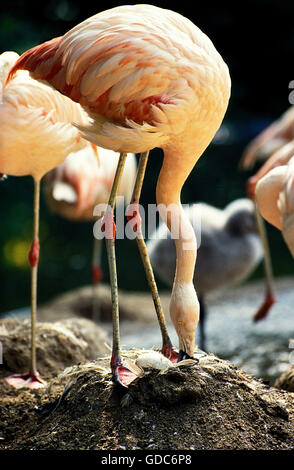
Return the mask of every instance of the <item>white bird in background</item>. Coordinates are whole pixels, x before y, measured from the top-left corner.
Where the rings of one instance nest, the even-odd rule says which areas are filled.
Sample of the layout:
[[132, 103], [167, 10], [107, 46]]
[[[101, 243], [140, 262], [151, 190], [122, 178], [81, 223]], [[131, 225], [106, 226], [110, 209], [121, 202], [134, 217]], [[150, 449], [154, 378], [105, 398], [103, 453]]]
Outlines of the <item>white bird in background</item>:
[[[113, 305], [113, 345], [111, 365], [114, 382], [126, 387], [135, 377], [122, 363], [120, 353], [119, 319], [117, 279], [115, 259], [115, 227], [113, 214], [118, 186], [126, 159], [126, 152], [141, 153], [129, 217], [132, 223], [152, 294], [161, 330], [163, 342], [162, 353], [172, 358], [178, 357], [171, 345], [152, 270], [143, 238], [138, 207], [149, 151], [156, 146], [164, 150], [164, 158], [156, 189], [157, 201], [161, 216], [171, 229], [171, 218], [176, 218], [181, 229], [179, 238], [175, 241], [177, 253], [177, 266], [170, 306], [170, 314], [179, 338], [180, 359], [194, 355], [196, 329], [199, 316], [199, 305], [193, 282], [194, 269], [196, 258], [196, 243], [194, 231], [181, 205], [180, 196], [182, 187], [188, 176], [220, 126], [227, 108], [230, 94], [230, 78], [228, 68], [209, 38], [189, 20], [177, 13], [150, 5], [149, 4], [120, 6], [94, 15], [72, 29], [62, 37], [53, 39], [24, 53], [10, 73], [10, 80], [18, 69], [29, 69], [34, 78], [48, 81], [51, 85], [86, 108], [91, 118], [90, 125], [77, 125], [83, 136], [99, 146], [121, 152], [116, 174], [109, 201], [110, 210], [104, 215], [104, 221]], [[172, 207], [170, 214], [165, 212], [164, 208]]]
[[[45, 175], [43, 182], [47, 204], [52, 211], [70, 220], [79, 221], [95, 221], [98, 217], [93, 214], [95, 206], [101, 204], [107, 204], [112, 186], [120, 154], [107, 149], [99, 148], [89, 142], [86, 147], [70, 154], [59, 166]], [[101, 239], [94, 237], [92, 265], [93, 303], [93, 319], [99, 320], [99, 299], [95, 288], [101, 280], [103, 275], [101, 267]], [[131, 197], [136, 175], [136, 158], [134, 154], [129, 154], [118, 190], [118, 196], [122, 197], [121, 202], [125, 205], [129, 204]], [[97, 152], [99, 157], [99, 165], [97, 159]]]
[[[33, 388], [42, 387], [44, 383], [37, 370], [36, 361], [36, 349], [35, 336], [37, 305], [37, 273], [39, 257], [39, 205], [40, 183], [42, 176], [53, 168], [57, 166], [72, 152], [89, 145], [85, 140], [80, 137], [77, 129], [70, 124], [74, 120], [80, 123], [88, 122], [87, 114], [79, 105], [55, 90], [42, 83], [32, 79], [27, 71], [19, 71], [9, 83], [2, 88], [2, 99], [0, 105], [0, 173], [17, 176], [31, 175], [34, 180], [34, 217], [33, 240], [29, 256], [29, 260], [31, 267], [31, 361], [28, 373], [16, 375], [6, 378], [7, 382], [16, 387], [28, 387]], [[0, 57], [0, 64], [4, 64], [1, 73], [1, 78], [4, 82], [8, 69], [7, 62], [11, 60], [10, 67], [14, 64], [18, 55], [5, 52]]]
[[[253, 202], [248, 199], [238, 199], [228, 205], [225, 209], [221, 210], [204, 203], [196, 203], [185, 209], [195, 231], [196, 237], [200, 242], [197, 253], [196, 267], [193, 279], [200, 303], [200, 348], [206, 351], [206, 337], [205, 330], [206, 308], [205, 298], [208, 293], [217, 289], [230, 286], [247, 278], [256, 267], [262, 258], [262, 245], [258, 233], [258, 229], [255, 216], [255, 210]], [[155, 272], [162, 281], [172, 287], [176, 264], [176, 253], [173, 240], [165, 225], [161, 223], [147, 244], [150, 260]], [[201, 233], [197, 238], [197, 231], [201, 229]]]

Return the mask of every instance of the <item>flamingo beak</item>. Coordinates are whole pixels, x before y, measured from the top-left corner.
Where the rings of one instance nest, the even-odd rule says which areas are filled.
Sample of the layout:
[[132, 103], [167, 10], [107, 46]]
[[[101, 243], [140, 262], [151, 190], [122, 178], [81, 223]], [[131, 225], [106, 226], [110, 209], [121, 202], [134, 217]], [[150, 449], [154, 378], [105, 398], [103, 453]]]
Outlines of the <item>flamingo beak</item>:
[[178, 356], [177, 362], [180, 362], [184, 360], [191, 359], [191, 360], [194, 359], [195, 361], [195, 358], [190, 356], [185, 352], [182, 350], [180, 350]]

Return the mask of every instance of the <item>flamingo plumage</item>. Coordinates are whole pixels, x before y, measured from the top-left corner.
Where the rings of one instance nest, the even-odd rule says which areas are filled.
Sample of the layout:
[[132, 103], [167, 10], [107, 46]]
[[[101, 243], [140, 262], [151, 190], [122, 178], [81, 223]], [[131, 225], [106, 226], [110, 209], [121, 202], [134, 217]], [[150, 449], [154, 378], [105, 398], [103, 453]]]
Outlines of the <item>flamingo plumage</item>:
[[[113, 216], [117, 189], [123, 170], [126, 158], [126, 152], [141, 153], [129, 217], [132, 221], [154, 302], [163, 338], [162, 353], [172, 358], [175, 354], [169, 338], [152, 270], [140, 228], [139, 200], [147, 163], [149, 150], [159, 146], [165, 154], [157, 183], [156, 197], [160, 215], [171, 231], [173, 220], [178, 219], [179, 236], [175, 241], [177, 256], [177, 264], [170, 305], [170, 314], [179, 339], [179, 358], [193, 357], [195, 346], [195, 333], [199, 317], [199, 303], [193, 283], [194, 268], [197, 254], [195, 233], [182, 207], [180, 197], [183, 184], [220, 126], [227, 108], [230, 94], [230, 76], [227, 66], [209, 38], [188, 19], [175, 12], [144, 4], [117, 7], [97, 14], [79, 24], [62, 37], [53, 39], [24, 53], [10, 72], [9, 81], [18, 69], [28, 69], [34, 78], [44, 80], [61, 92], [84, 107], [90, 115], [89, 124], [75, 123], [82, 136], [95, 144], [121, 153], [109, 201], [109, 208], [104, 217], [104, 225], [110, 273], [113, 304], [113, 340], [111, 364], [114, 381], [126, 387], [133, 378], [132, 373], [122, 364], [120, 356], [117, 280], [115, 264], [115, 227]], [[112, 230], [106, 230], [107, 223], [113, 226]]]
[[256, 186], [255, 195], [259, 210], [264, 219], [280, 230], [287, 245], [293, 257], [294, 257], [294, 153], [287, 164], [275, 167], [268, 171], [263, 177], [259, 179]]
[[74, 119], [81, 123], [87, 121], [87, 114], [79, 105], [55, 90], [42, 83], [32, 79], [27, 71], [18, 71], [12, 80], [5, 86], [5, 82], [9, 69], [15, 62], [18, 56], [16, 53], [6, 52], [0, 56], [0, 64], [4, 64], [1, 70], [2, 88], [2, 99], [0, 105], [0, 172], [7, 175], [20, 176], [31, 175], [34, 180], [34, 227], [33, 240], [29, 256], [29, 260], [31, 267], [31, 322], [32, 326], [31, 341], [31, 360], [30, 369], [27, 374], [17, 374], [5, 380], [12, 385], [18, 387], [26, 386], [32, 388], [42, 387], [44, 383], [37, 370], [35, 336], [37, 305], [37, 274], [39, 255], [39, 205], [40, 181], [44, 174], [61, 163], [69, 153], [89, 144], [81, 138], [77, 129], [71, 125], [71, 120]]

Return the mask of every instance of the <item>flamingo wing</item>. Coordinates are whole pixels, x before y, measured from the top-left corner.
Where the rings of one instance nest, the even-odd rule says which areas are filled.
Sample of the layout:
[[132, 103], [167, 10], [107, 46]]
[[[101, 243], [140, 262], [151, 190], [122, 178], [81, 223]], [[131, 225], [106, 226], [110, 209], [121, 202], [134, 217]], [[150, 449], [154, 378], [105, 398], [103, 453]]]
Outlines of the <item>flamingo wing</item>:
[[26, 52], [11, 71], [10, 76], [19, 68], [25, 68], [31, 71], [34, 78], [46, 80], [57, 89], [86, 108], [93, 120], [90, 125], [77, 125], [83, 135], [97, 145], [118, 151], [139, 152], [158, 146], [162, 147], [169, 139], [170, 135], [179, 135], [191, 119], [197, 120], [201, 106], [199, 102], [203, 94], [203, 86], [213, 86], [214, 80], [215, 61], [220, 59], [216, 52], [211, 53], [210, 41], [190, 21], [171, 11], [161, 19], [154, 17], [154, 7], [142, 6], [120, 7], [97, 14], [74, 28], [61, 38], [56, 38]]

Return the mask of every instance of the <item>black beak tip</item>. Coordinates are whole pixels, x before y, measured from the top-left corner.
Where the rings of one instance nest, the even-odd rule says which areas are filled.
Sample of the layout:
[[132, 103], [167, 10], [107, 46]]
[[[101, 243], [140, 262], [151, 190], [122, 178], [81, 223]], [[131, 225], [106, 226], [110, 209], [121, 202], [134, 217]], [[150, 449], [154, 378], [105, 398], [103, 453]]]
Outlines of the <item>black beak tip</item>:
[[179, 362], [183, 360], [189, 359], [196, 360], [195, 358], [190, 356], [185, 352], [182, 350], [180, 350], [178, 355], [178, 359], [177, 362]]

